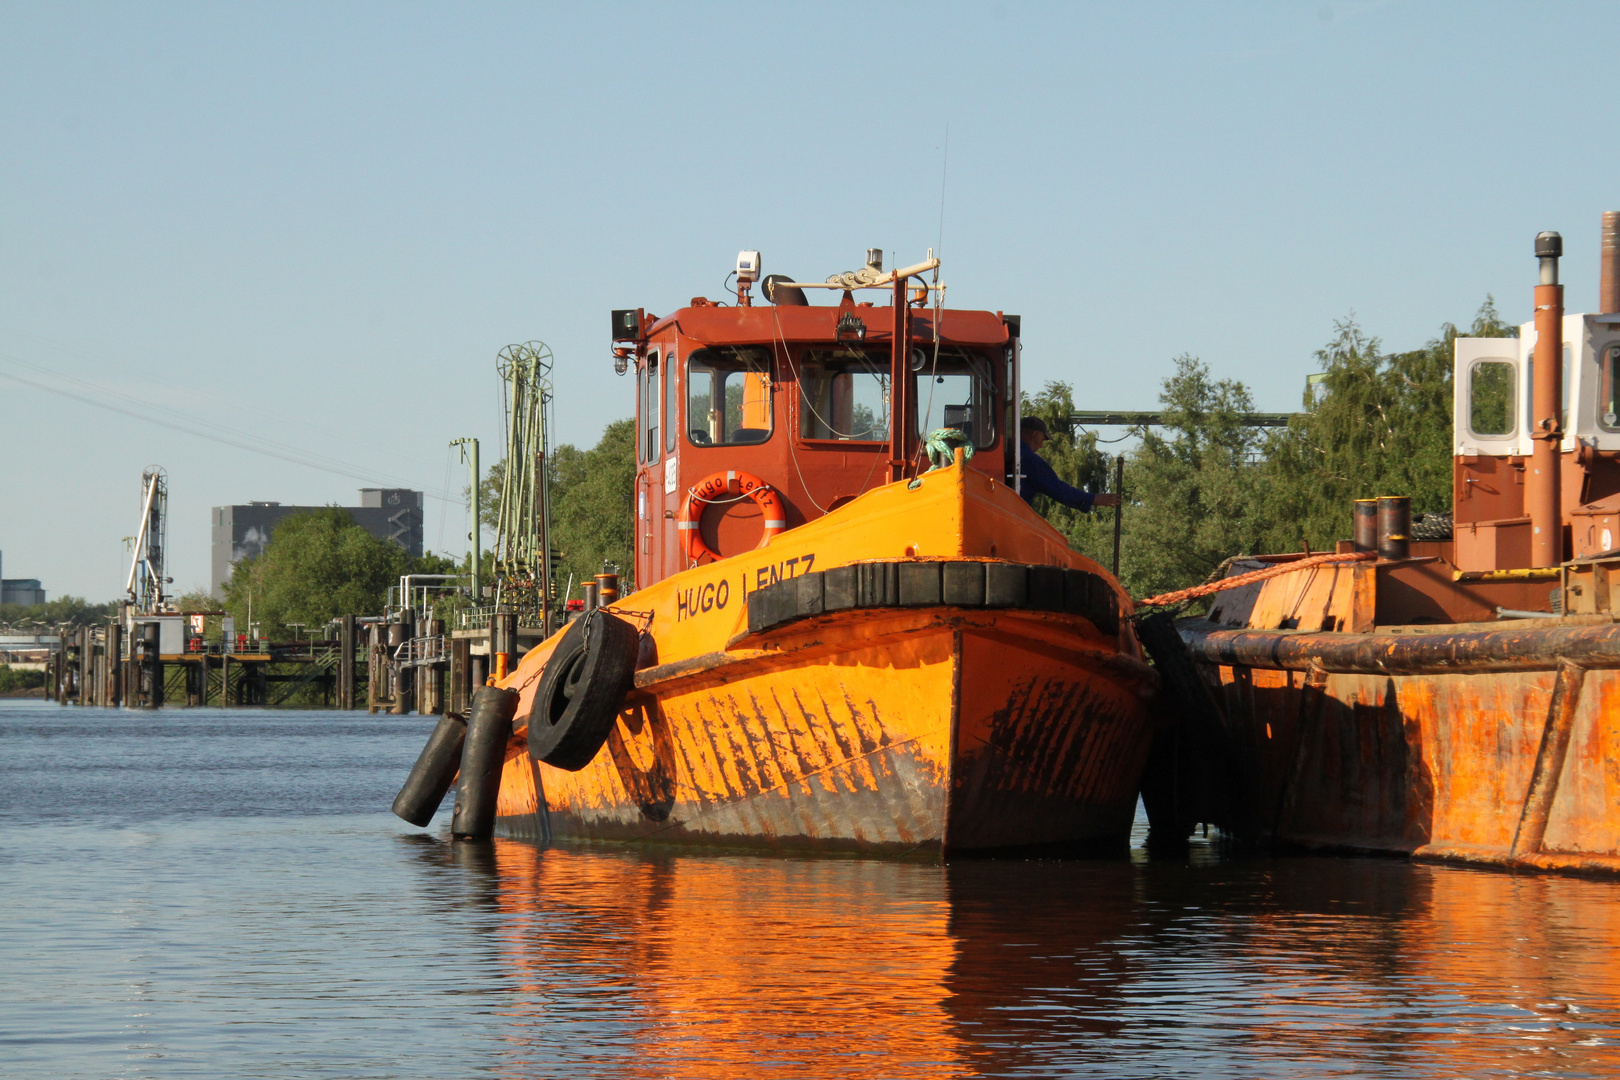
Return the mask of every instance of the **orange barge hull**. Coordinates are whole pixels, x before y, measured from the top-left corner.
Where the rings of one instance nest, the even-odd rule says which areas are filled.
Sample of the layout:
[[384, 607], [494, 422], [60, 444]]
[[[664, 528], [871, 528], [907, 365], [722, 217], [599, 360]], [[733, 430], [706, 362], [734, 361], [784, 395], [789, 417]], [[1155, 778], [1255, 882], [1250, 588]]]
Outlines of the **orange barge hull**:
[[535, 648], [504, 685], [523, 692], [503, 774], [496, 830], [517, 838], [654, 841], [932, 855], [956, 852], [1125, 847], [1152, 734], [1145, 701], [1156, 683], [1130, 630], [1128, 599], [1097, 565], [1077, 554], [1002, 483], [960, 464], [909, 483], [890, 484], [744, 554], [679, 573], [625, 598], [610, 610], [646, 623], [635, 688], [601, 752], [577, 773], [530, 759], [523, 728], [551, 643]]
[[1620, 873], [1620, 625], [1521, 625], [1513, 628], [1451, 627], [1395, 634], [1297, 633], [1235, 629], [1188, 619], [1179, 630], [1216, 693], [1243, 768], [1240, 819], [1258, 836], [1296, 845], [1388, 853], [1522, 869]]

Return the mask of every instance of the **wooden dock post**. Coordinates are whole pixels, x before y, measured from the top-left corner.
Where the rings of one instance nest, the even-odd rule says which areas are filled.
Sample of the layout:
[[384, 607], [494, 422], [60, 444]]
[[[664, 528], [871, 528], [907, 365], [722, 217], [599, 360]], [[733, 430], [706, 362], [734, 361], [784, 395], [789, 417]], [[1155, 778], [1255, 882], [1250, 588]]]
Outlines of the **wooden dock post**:
[[140, 624], [142, 637], [142, 704], [145, 708], [154, 709], [161, 707], [164, 699], [164, 672], [160, 654], [160, 625], [154, 621], [147, 621]]
[[465, 638], [453, 638], [450, 649], [447, 695], [444, 712], [466, 716], [471, 690], [470, 640]]
[[89, 705], [93, 700], [93, 643], [91, 628], [81, 625], [77, 634], [79, 646], [78, 665], [78, 688], [77, 703], [81, 706]]
[[355, 688], [356, 672], [355, 639], [356, 629], [354, 614], [346, 614], [341, 617], [339, 629], [340, 649], [335, 705], [338, 710], [348, 711], [355, 709]]
[[[436, 660], [432, 666], [425, 666], [418, 669], [419, 691], [419, 712], [424, 715], [438, 715], [444, 713], [446, 664], [441, 660]], [[440, 619], [433, 619], [426, 622], [426, 637], [443, 640], [445, 622]]]
[[106, 688], [104, 704], [109, 707], [118, 707], [122, 702], [123, 677], [122, 628], [121, 623], [111, 623], [106, 630]]
[[414, 614], [410, 608], [401, 611], [401, 621], [389, 625], [388, 643], [389, 669], [392, 676], [393, 690], [390, 712], [396, 715], [408, 715], [411, 710], [412, 687], [411, 683], [412, 667], [408, 664], [394, 660], [402, 646], [407, 646], [414, 636]]

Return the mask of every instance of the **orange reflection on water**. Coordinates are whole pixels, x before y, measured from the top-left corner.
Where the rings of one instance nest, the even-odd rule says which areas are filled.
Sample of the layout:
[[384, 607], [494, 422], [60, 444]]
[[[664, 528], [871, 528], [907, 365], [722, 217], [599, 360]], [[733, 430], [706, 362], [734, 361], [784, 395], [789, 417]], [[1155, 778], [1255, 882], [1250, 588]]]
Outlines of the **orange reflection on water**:
[[961, 862], [948, 867], [877, 860], [735, 856], [576, 848], [542, 850], [518, 841], [487, 845], [434, 844], [425, 861], [461, 870], [451, 880], [480, 958], [469, 993], [498, 1001], [499, 1073], [516, 1077], [950, 1077], [971, 1075], [1460, 1076], [1532, 1074], [1620, 1075], [1620, 887], [1612, 883], [1353, 859], [1254, 860], [1197, 864], [1143, 862]]
[[[967, 1075], [943, 1000], [954, 955], [941, 867], [871, 860], [624, 856], [596, 851], [540, 850], [519, 842], [497, 841], [489, 855], [494, 901], [504, 918], [495, 932], [503, 959], [523, 984], [513, 1021], [543, 1025], [561, 1005], [577, 1037], [588, 1037], [589, 1012], [599, 1006], [635, 1017], [603, 1037], [592, 1073], [627, 1077], [816, 1076], [950, 1077]], [[513, 1075], [529, 1075], [538, 1061], [514, 1046]], [[561, 979], [570, 986], [558, 1001]]]

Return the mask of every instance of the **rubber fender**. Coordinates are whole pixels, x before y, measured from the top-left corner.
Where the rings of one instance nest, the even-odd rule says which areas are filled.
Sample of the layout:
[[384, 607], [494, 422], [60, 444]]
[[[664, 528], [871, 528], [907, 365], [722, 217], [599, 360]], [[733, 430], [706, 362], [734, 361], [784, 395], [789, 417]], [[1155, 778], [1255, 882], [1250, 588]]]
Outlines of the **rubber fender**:
[[832, 569], [821, 573], [823, 577], [823, 610], [829, 612], [853, 609], [857, 606], [858, 596], [858, 586], [856, 568], [852, 565]]
[[984, 562], [948, 562], [943, 564], [942, 602], [947, 606], [970, 607], [983, 607], [986, 601], [986, 571]]
[[452, 835], [457, 839], [487, 840], [492, 834], [507, 743], [512, 731], [512, 720], [519, 702], [519, 694], [515, 691], [485, 686], [475, 692], [469, 717], [451, 826]]
[[467, 722], [459, 715], [447, 714], [440, 719], [393, 803], [392, 810], [395, 815], [419, 828], [427, 826], [438, 809], [455, 778], [459, 768], [467, 731]]
[[1066, 569], [1063, 573], [1063, 612], [1089, 617], [1091, 613], [1091, 585], [1094, 575], [1086, 571], [1077, 569]]
[[1028, 567], [1020, 564], [992, 563], [985, 565], [985, 605], [991, 607], [1023, 607], [1027, 605], [1028, 589]]
[[535, 759], [569, 771], [578, 771], [590, 763], [607, 740], [633, 684], [640, 639], [636, 627], [605, 609], [597, 609], [571, 623], [548, 660], [529, 716], [528, 733], [529, 754]]
[[1026, 606], [1034, 610], [1061, 612], [1065, 607], [1064, 568], [1046, 565], [1033, 565], [1028, 567], [1028, 581]]
[[911, 607], [928, 607], [939, 606], [942, 602], [941, 579], [941, 565], [936, 562], [907, 562], [898, 564], [898, 598], [900, 606]]
[[845, 610], [902, 607], [1012, 608], [1073, 614], [1087, 619], [1104, 636], [1117, 636], [1120, 627], [1119, 598], [1109, 579], [1089, 571], [1054, 566], [953, 560], [861, 563], [803, 574], [746, 594], [748, 632], [758, 633], [802, 619]]
[[825, 609], [824, 584], [825, 574], [821, 572], [810, 572], [791, 579], [794, 587], [794, 616], [799, 617], [808, 617], [822, 614]]
[[1091, 600], [1087, 615], [1099, 631], [1107, 636], [1117, 636], [1119, 632], [1119, 612], [1118, 595], [1107, 579], [1098, 575], [1092, 575], [1090, 584]]
[[859, 607], [889, 607], [899, 604], [898, 569], [895, 562], [857, 563], [857, 598]]

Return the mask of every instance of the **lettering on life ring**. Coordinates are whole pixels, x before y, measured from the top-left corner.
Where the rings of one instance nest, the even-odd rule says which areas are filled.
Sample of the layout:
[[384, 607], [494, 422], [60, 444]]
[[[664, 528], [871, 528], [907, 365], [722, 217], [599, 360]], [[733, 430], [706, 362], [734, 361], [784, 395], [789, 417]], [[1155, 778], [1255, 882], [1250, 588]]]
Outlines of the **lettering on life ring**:
[[705, 544], [700, 535], [701, 517], [706, 506], [724, 497], [737, 498], [746, 496], [752, 499], [764, 515], [764, 531], [757, 547], [763, 547], [773, 537], [785, 531], [787, 526], [784, 506], [777, 492], [753, 474], [736, 470], [725, 470], [710, 474], [691, 488], [677, 519], [677, 528], [682, 553], [691, 562], [695, 563], [704, 557], [719, 559], [720, 555]]

